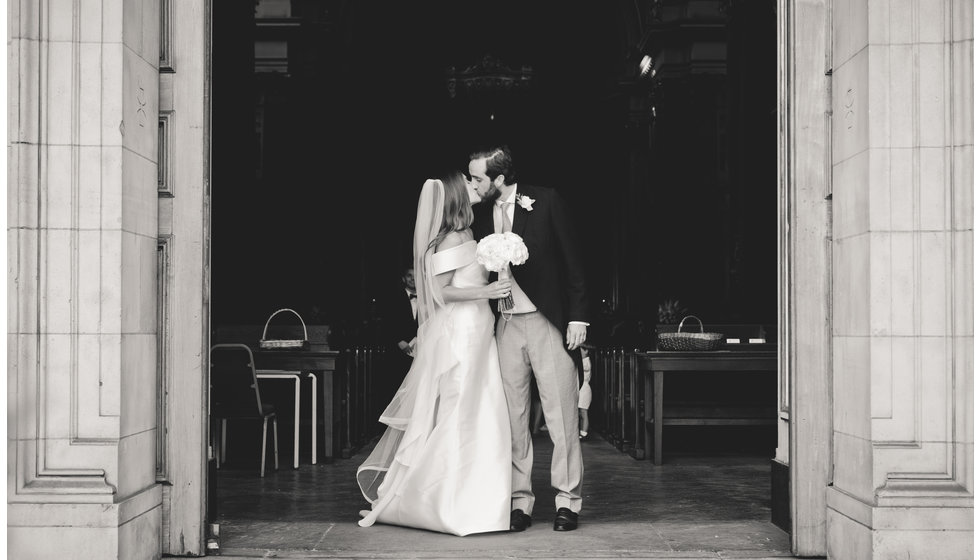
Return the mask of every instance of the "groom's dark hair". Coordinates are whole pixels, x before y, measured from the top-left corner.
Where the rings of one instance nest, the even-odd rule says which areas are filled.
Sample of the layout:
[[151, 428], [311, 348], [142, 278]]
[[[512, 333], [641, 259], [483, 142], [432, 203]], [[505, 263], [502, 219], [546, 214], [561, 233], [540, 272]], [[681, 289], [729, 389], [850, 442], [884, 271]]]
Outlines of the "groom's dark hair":
[[509, 147], [503, 145], [484, 150], [478, 150], [472, 153], [470, 157], [470, 161], [478, 159], [486, 158], [486, 174], [491, 180], [495, 179], [498, 175], [504, 175], [504, 184], [509, 185], [516, 183], [517, 179], [517, 174]]

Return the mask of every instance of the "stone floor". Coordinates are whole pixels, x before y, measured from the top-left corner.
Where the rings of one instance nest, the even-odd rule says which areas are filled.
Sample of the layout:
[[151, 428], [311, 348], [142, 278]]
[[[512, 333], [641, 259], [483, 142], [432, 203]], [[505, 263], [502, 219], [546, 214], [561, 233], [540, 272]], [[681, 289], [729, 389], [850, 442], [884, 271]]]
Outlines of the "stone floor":
[[788, 535], [769, 522], [769, 463], [766, 457], [672, 457], [662, 466], [632, 459], [598, 437], [583, 442], [587, 478], [579, 530], [565, 534], [551, 530], [553, 494], [547, 479], [551, 445], [547, 437], [535, 438], [534, 488], [539, 489], [533, 527], [523, 533], [498, 533], [458, 537], [392, 526], [357, 527], [358, 511], [366, 506], [354, 482], [354, 472], [367, 450], [351, 459], [270, 472], [261, 480], [255, 471], [221, 469], [219, 476], [219, 512], [221, 556], [244, 558], [728, 558], [773, 558], [790, 556]]

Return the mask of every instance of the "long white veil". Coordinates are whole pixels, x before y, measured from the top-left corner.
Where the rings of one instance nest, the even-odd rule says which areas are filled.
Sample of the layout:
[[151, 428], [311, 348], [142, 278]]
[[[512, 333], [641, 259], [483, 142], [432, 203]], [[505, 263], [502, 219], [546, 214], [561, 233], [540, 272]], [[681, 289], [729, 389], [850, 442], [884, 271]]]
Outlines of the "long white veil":
[[436, 179], [429, 179], [424, 184], [419, 198], [414, 235], [413, 249], [418, 309], [418, 324], [423, 325], [432, 315], [437, 307], [443, 304], [439, 290], [435, 285], [435, 279], [432, 273], [432, 257], [435, 249], [429, 246], [438, 234], [442, 223], [445, 197], [443, 181]]
[[[394, 461], [398, 460], [404, 464], [409, 462], [411, 453], [406, 450], [399, 456], [399, 448], [415, 407], [420, 384], [431, 382], [431, 375], [424, 375], [422, 364], [427, 362], [429, 368], [434, 365], [427, 349], [432, 345], [424, 343], [430, 334], [429, 322], [443, 302], [433, 274], [432, 261], [434, 249], [429, 246], [438, 234], [442, 223], [444, 204], [444, 186], [441, 180], [429, 179], [424, 184], [419, 198], [413, 245], [418, 311], [417, 354], [412, 366], [391, 402], [382, 414], [379, 420], [388, 426], [372, 453], [357, 470], [356, 479], [365, 498], [374, 505], [384, 492], [385, 476]], [[370, 516], [360, 522], [366, 525], [374, 522]]]

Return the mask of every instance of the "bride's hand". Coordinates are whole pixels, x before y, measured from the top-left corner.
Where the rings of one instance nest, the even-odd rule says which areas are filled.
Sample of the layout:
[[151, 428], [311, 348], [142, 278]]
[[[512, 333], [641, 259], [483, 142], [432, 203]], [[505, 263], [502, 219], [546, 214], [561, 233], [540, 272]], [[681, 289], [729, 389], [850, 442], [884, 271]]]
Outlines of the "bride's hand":
[[512, 284], [511, 280], [507, 279], [502, 279], [487, 285], [488, 299], [501, 299], [510, 295]]

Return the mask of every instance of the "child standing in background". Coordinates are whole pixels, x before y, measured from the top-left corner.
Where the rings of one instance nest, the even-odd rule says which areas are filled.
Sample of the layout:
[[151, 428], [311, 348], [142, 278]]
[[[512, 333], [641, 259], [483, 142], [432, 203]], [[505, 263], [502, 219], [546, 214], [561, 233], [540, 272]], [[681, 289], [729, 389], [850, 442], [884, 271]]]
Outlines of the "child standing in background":
[[[592, 400], [592, 392], [590, 384], [592, 368], [589, 353], [590, 345], [584, 344], [580, 346], [581, 360], [579, 369], [580, 379], [580, 385], [578, 406], [579, 412], [579, 438], [584, 438], [588, 435], [589, 427], [588, 411]], [[543, 420], [543, 414], [540, 401], [535, 390], [532, 396], [532, 434], [536, 435], [543, 431], [549, 431]]]

